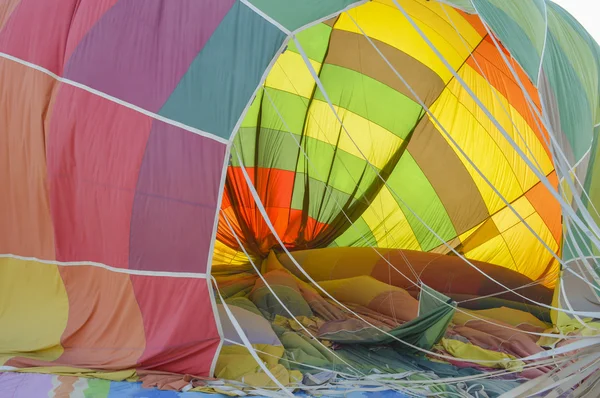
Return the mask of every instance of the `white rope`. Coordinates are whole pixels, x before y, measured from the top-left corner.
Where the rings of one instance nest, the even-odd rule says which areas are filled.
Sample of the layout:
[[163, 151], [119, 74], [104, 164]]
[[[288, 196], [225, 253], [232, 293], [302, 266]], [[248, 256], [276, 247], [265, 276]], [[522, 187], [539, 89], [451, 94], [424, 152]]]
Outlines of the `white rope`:
[[[327, 102], [346, 133], [355, 146], [388, 188], [402, 203], [437, 239], [468, 264], [491, 281], [520, 297], [537, 305], [562, 312], [570, 312], [561, 308], [555, 308], [549, 305], [535, 301], [514, 291], [482, 271], [451, 246], [442, 238], [407, 204], [402, 199], [387, 183], [381, 176], [375, 167], [371, 164], [347, 131], [344, 125], [328, 97], [320, 80], [297, 39], [294, 39], [297, 47], [318, 86]], [[494, 186], [469, 158], [430, 111], [412, 88], [391, 64], [353, 18], [350, 14], [347, 14], [371, 44], [416, 98], [419, 103], [440, 127], [457, 148], [466, 158], [496, 193], [528, 228], [555, 258], [560, 262], [561, 260], [547, 245], [502, 195], [498, 191]], [[582, 313], [583, 316], [590, 316], [590, 313]]]
[[355, 372], [360, 372], [354, 368], [342, 358], [338, 356], [335, 352], [325, 345], [302, 324], [283, 302], [272, 288], [266, 279], [262, 274], [260, 270], [254, 263], [254, 262], [248, 254], [242, 243], [227, 217], [225, 213], [221, 211], [225, 221], [239, 246], [247, 257], [258, 276], [278, 302], [296, 323], [313, 339], [322, 346], [325, 350], [329, 352], [337, 359], [346, 365]]
[[[600, 233], [597, 226], [593, 220], [578, 196], [574, 194], [574, 198], [591, 229], [587, 228], [585, 224], [576, 214], [573, 210], [553, 188], [547, 178], [536, 174], [540, 180], [560, 203], [563, 210], [567, 212], [589, 237], [593, 239], [596, 246], [600, 248], [600, 240], [598, 240]], [[533, 105], [533, 101], [527, 91], [524, 87], [518, 75], [500, 47], [496, 39], [475, 5], [473, 0], [470, 1], [477, 12], [485, 28], [508, 68], [523, 92], [528, 103]], [[446, 67], [450, 70], [465, 89], [473, 98], [487, 115], [489, 111], [472, 93], [472, 92], [455, 72], [431, 42], [426, 38], [421, 30], [409, 19], [411, 23], [436, 54], [439, 54]], [[546, 118], [542, 116], [534, 105], [533, 110], [542, 122], [555, 146], [560, 150], [560, 146], [556, 141], [555, 134], [551, 125]], [[524, 158], [522, 153], [519, 148], [514, 148], [517, 152], [530, 167], [535, 172], [529, 163], [528, 159]], [[504, 130], [497, 126], [501, 132], [512, 145], [513, 141]], [[567, 182], [573, 193], [577, 192], [569, 178], [566, 178]], [[409, 18], [402, 7], [394, 0], [394, 2], [400, 11]], [[487, 116], [494, 119], [491, 121], [499, 125], [496, 119], [491, 114]]]
[[[366, 245], [376, 252], [388, 265], [405, 278], [415, 287], [419, 288], [421, 287], [405, 275], [399, 270], [384, 256], [373, 246], [370, 245], [367, 239], [354, 224], [341, 205], [333, 195], [331, 196], [341, 212], [360, 236], [365, 241]], [[502, 328], [542, 337], [552, 337], [570, 339], [576, 337], [567, 335], [557, 334], [540, 333], [523, 330], [494, 322], [477, 316], [457, 307], [456, 311], [463, 313], [476, 319]], [[265, 89], [264, 92], [287, 131], [292, 137], [294, 141], [302, 152], [310, 167], [318, 174], [317, 170], [308, 156], [294, 135], [269, 94]], [[439, 302], [446, 306], [452, 305], [426, 290], [421, 290]], [[495, 295], [507, 293], [508, 290], [503, 291], [495, 294]], [[326, 189], [331, 189], [330, 185], [325, 185]], [[524, 287], [524, 286], [513, 289], [516, 290]], [[408, 259], [405, 259], [409, 265]], [[418, 280], [420, 281], [420, 276]]]
[[[515, 151], [523, 160], [554, 197], [565, 207], [564, 210], [571, 213], [571, 215], [585, 232], [596, 233], [589, 237], [594, 239], [596, 244], [600, 247], [600, 232], [595, 230], [599, 227], [591, 224], [592, 230], [590, 231], [582, 221], [576, 218], [574, 212], [564, 201], [560, 194], [555, 191], [547, 177], [541, 173], [533, 166], [531, 162], [485, 105], [479, 99], [458, 74], [445, 58], [414, 21], [402, 6], [398, 2], [397, 0], [393, 0], [394, 4], [430, 48], [442, 62], [469, 95], [505, 138], [511, 145]], [[513, 68], [506, 60], [508, 68]], [[490, 34], [491, 39], [495, 42], [495, 38]], [[501, 56], [505, 59], [504, 53], [500, 52]]]
[[[391, 338], [401, 343], [418, 351], [445, 359], [455, 360], [456, 358], [433, 352], [422, 348], [402, 340], [386, 331], [374, 325], [336, 299], [318, 284], [296, 260], [288, 250], [279, 236], [268, 215], [256, 190], [251, 181], [237, 148], [234, 143], [233, 148], [237, 156], [243, 176], [258, 209], [271, 232], [278, 242], [281, 247], [296, 267], [312, 284], [338, 305], [371, 327]], [[572, 350], [598, 343], [597, 339], [590, 338], [583, 341], [581, 340], [569, 345], [569, 347], [579, 347]], [[552, 356], [552, 353], [539, 353], [532, 356], [519, 359], [525, 361]], [[473, 359], [469, 362], [480, 363], [496, 363], [499, 361], [487, 360], [479, 360]], [[511, 359], [505, 358], [500, 361], [506, 362], [511, 361]]]
[[221, 303], [227, 314], [233, 326], [241, 339], [253, 358], [257, 363], [260, 367], [268, 376], [281, 390], [284, 394], [290, 397], [294, 397], [294, 395], [274, 376], [257, 354], [256, 351], [250, 342], [245, 334], [243, 329], [234, 316], [229, 307], [223, 298], [219, 290], [216, 280], [212, 277], [217, 293], [221, 299]]

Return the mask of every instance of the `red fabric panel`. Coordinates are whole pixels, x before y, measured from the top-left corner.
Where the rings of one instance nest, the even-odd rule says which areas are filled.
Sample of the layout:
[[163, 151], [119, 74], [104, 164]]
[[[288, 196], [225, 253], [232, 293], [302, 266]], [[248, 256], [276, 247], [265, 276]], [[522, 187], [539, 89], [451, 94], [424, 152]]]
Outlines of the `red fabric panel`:
[[[278, 234], [286, 246], [291, 249], [296, 248], [304, 242], [312, 240], [328, 226], [315, 220], [300, 210], [290, 209], [294, 183], [295, 172], [277, 169], [247, 167], [246, 169], [266, 210], [268, 215]], [[242, 242], [252, 253], [265, 255], [273, 248], [279, 248], [279, 244], [271, 232], [264, 219], [256, 207], [254, 200], [239, 167], [228, 167], [227, 182], [222, 203], [221, 209], [227, 209], [227, 216], [240, 239], [253, 237], [253, 241]], [[220, 219], [217, 238], [233, 247], [238, 247], [236, 242], [224, 220]]]
[[136, 297], [142, 312], [146, 338], [146, 349], [139, 360], [141, 369], [156, 370], [200, 376], [209, 376], [210, 368], [220, 340], [208, 292], [207, 280], [203, 279], [161, 277], [131, 275]]
[[79, 0], [61, 0], [59, 5], [54, 1], [22, 0], [12, 13], [0, 33], [0, 51], [43, 67], [61, 76], [63, 70], [65, 49], [72, 19], [76, 10]]
[[130, 221], [138, 173], [153, 120], [135, 111], [74, 87], [63, 85], [59, 90], [51, 122], [47, 147], [48, 167], [50, 183], [50, 199], [56, 239], [56, 256], [59, 261], [94, 261], [117, 267], [128, 268]]
[[66, 64], [75, 49], [84, 37], [103, 15], [112, 7], [116, 4], [118, 0], [93, 0], [91, 1], [80, 1], [70, 27], [70, 29], [64, 57], [64, 63]]

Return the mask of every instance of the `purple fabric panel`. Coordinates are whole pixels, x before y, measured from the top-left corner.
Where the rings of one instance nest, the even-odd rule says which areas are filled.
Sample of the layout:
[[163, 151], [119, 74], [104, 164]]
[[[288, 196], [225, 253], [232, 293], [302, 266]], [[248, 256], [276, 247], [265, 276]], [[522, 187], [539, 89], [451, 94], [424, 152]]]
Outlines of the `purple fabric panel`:
[[40, 374], [32, 374], [10, 373], [0, 373], [0, 397], [25, 398], [48, 396], [48, 394], [54, 387], [52, 383], [52, 375]]
[[168, 98], [194, 59], [204, 46], [233, 4], [234, 0], [119, 0], [98, 22], [83, 39], [69, 60], [65, 70], [65, 77], [84, 84], [153, 112], [157, 112]]
[[130, 245], [129, 268], [156, 271], [189, 272], [205, 272], [212, 235], [212, 231], [217, 209], [218, 191], [226, 146], [215, 141], [158, 121], [154, 121], [139, 175], [132, 213]]

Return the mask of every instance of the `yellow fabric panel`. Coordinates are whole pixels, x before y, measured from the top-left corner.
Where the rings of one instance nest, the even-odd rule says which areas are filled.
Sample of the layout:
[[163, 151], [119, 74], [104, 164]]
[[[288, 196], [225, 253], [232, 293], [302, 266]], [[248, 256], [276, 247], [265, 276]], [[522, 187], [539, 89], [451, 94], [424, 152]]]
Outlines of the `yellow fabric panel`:
[[[53, 361], [62, 355], [61, 337], [67, 325], [69, 306], [67, 294], [57, 266], [33, 261], [29, 261], [10, 258], [0, 258], [0, 326], [0, 365], [10, 358], [6, 354], [48, 361]], [[40, 334], [40, 327], [45, 332]]]
[[518, 370], [523, 368], [524, 362], [509, 354], [485, 349], [475, 345], [456, 340], [442, 338], [440, 343], [448, 353], [455, 357], [466, 361], [470, 360], [478, 360], [493, 361], [488, 363], [482, 364], [487, 367], [501, 369]]
[[243, 270], [252, 269], [252, 267], [249, 263], [247, 256], [243, 252], [231, 248], [218, 240], [215, 240], [215, 243], [213, 251], [212, 266], [211, 268], [212, 272], [220, 272], [222, 267], [226, 270], [234, 269], [239, 272]]
[[[367, 275], [371, 273], [374, 266], [380, 258], [376, 252], [367, 248], [367, 250], [360, 250], [350, 247], [338, 247], [334, 248], [308, 250], [294, 253], [296, 260], [315, 281], [319, 281], [335, 279], [343, 279], [363, 275]], [[283, 266], [305, 281], [305, 279], [288, 258], [287, 254], [283, 253], [277, 257]], [[378, 251], [383, 255], [386, 253], [385, 248]]]
[[[505, 155], [496, 142], [481, 124], [471, 111], [472, 107], [465, 106], [463, 102], [471, 100], [464, 97], [469, 95], [457, 87], [458, 83], [454, 79], [448, 86], [433, 105], [431, 111], [458, 145], [501, 194], [510, 202], [522, 195], [523, 191], [512, 168]], [[449, 145], [455, 152], [467, 169], [481, 194], [490, 214], [494, 213], [499, 210], [505, 205], [488, 184], [479, 174], [444, 133], [440, 131], [441, 135], [448, 141]], [[461, 93], [458, 97], [453, 92]], [[436, 123], [432, 120], [433, 124], [439, 129]]]
[[[452, 74], [395, 5], [375, 2], [370, 2], [347, 11], [368, 36], [390, 45], [404, 52], [426, 65], [439, 75], [445, 83], [451, 79]], [[460, 36], [447, 20], [442, 9], [431, 2], [408, 0], [398, 0], [402, 6], [428, 38], [454, 69], [458, 69], [468, 56], [470, 52], [461, 41]], [[452, 20], [473, 48], [482, 38], [471, 25], [449, 7], [447, 7], [448, 12], [453, 13]], [[335, 24], [335, 29], [345, 30], [363, 35], [354, 22], [344, 12]]]
[[[492, 217], [499, 231], [503, 232], [520, 222], [519, 219], [512, 209], [507, 206], [494, 215]], [[514, 210], [524, 219], [533, 214], [535, 210], [529, 201], [525, 196], [523, 196], [510, 204]]]
[[[552, 162], [539, 139], [527, 122], [515, 108], [511, 105], [504, 95], [495, 88], [479, 73], [466, 63], [460, 70], [459, 74], [481, 102], [486, 107], [519, 147], [535, 165], [539, 164], [544, 175], [550, 173], [554, 168]], [[469, 111], [475, 115], [479, 123], [492, 137], [510, 164], [523, 190], [527, 190], [540, 181], [521, 157], [517, 155], [512, 145], [506, 140], [479, 106], [462, 87], [458, 81], [454, 81], [447, 87], [451, 92], [459, 97], [460, 101]]]
[[497, 236], [468, 252], [464, 254], [469, 259], [486, 262], [502, 266], [513, 270], [517, 270], [517, 268], [510, 251], [502, 236]]
[[[272, 69], [269, 73], [265, 82], [265, 86], [296, 94], [308, 98], [312, 97], [315, 82], [309, 70], [300, 54], [290, 51], [285, 51], [278, 59]], [[320, 70], [321, 64], [315, 61], [311, 60], [310, 61], [317, 74]]]
[[485, 220], [474, 227], [460, 235], [459, 236], [460, 241], [463, 242], [479, 229], [485, 222]]
[[[400, 146], [403, 140], [391, 132], [376, 124], [350, 111], [340, 107], [333, 106], [348, 132], [344, 131], [336, 116], [327, 103], [319, 100], [313, 100], [308, 115], [305, 131], [305, 135], [335, 146], [339, 138], [338, 148], [355, 156], [360, 159], [366, 159], [375, 167], [382, 169]], [[356, 180], [357, 176], [348, 176], [348, 177]]]
[[277, 257], [273, 251], [270, 251], [269, 254], [266, 259], [263, 260], [261, 267], [261, 271], [263, 274], [274, 270], [286, 270], [277, 258]]
[[374, 298], [381, 294], [386, 292], [401, 291], [402, 289], [382, 282], [370, 276], [363, 275], [351, 278], [320, 282], [321, 287], [338, 300], [342, 302], [360, 304], [358, 305], [368, 306]]
[[469, 310], [465, 309], [463, 313], [457, 311], [453, 317], [453, 323], [460, 325], [465, 325], [471, 320], [477, 320], [478, 317], [492, 321], [499, 321], [516, 327], [522, 324], [528, 324], [545, 329], [550, 326], [530, 313], [519, 310], [506, 307], [501, 307], [499, 308], [493, 308], [482, 310]]
[[[517, 271], [535, 280], [539, 278], [553, 258], [552, 254], [545, 248], [523, 223], [519, 223], [501, 234], [512, 253], [513, 258], [516, 263]], [[558, 249], [558, 245], [544, 222], [538, 214], [535, 213], [525, 219], [530, 226], [555, 253]]]
[[402, 210], [398, 205], [388, 188], [385, 185], [361, 216], [371, 230], [373, 235], [377, 241], [377, 247], [394, 248], [398, 248], [414, 250], [421, 250], [420, 245]]
[[[235, 345], [227, 345], [222, 347], [215, 369], [215, 377], [223, 379], [232, 380], [243, 381], [247, 384], [258, 387], [274, 386], [273, 382], [262, 370], [251, 355], [246, 347]], [[289, 371], [283, 365], [279, 364], [279, 360], [282, 356], [285, 349], [281, 346], [275, 346], [264, 344], [256, 344], [251, 346], [257, 351], [257, 354], [265, 363], [269, 369], [280, 382], [285, 385], [300, 381], [303, 375], [297, 371]]]

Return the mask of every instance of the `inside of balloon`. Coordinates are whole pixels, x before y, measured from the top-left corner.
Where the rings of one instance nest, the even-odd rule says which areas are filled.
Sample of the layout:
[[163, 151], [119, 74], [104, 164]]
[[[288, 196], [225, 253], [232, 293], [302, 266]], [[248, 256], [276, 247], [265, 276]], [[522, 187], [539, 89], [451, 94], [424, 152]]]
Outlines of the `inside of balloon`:
[[[551, 329], [549, 314], [542, 308], [534, 308], [514, 293], [505, 293], [480, 273], [457, 257], [404, 250], [380, 250], [376, 252], [370, 248], [327, 248], [293, 252], [291, 256], [271, 251], [263, 261], [253, 261], [260, 273], [249, 264], [245, 272], [238, 268], [233, 272], [218, 266], [213, 269], [220, 295], [217, 304], [224, 335], [224, 342], [215, 371], [215, 376], [230, 380], [238, 380], [257, 387], [273, 385], [271, 380], [257, 365], [232, 322], [237, 322], [260, 358], [283, 384], [292, 385], [319, 376], [317, 384], [324, 383], [335, 376], [358, 377], [365, 375], [415, 373], [409, 377], [415, 380], [431, 377], [469, 375], [500, 370], [509, 373], [499, 380], [491, 380], [492, 389], [500, 390], [513, 386], [514, 379], [538, 377], [544, 369], [529, 369], [521, 359], [545, 351], [539, 336], [531, 335]], [[507, 273], [493, 265], [478, 263], [478, 267], [510, 287], [520, 287], [528, 283], [519, 273]], [[520, 292], [541, 302], [551, 303], [552, 289], [537, 285]], [[469, 361], [474, 359], [487, 361], [483, 364]], [[455, 280], [446, 278], [450, 269]], [[225, 306], [232, 312], [233, 318], [226, 313]], [[413, 277], [408, 264], [417, 272]], [[472, 300], [487, 295], [483, 300]]]
[[[556, 190], [559, 184], [547, 132], [533, 110], [543, 108], [532, 77], [487, 30], [478, 17], [437, 2], [401, 1], [404, 8], [441, 52], [435, 55], [395, 5], [385, 1], [369, 2], [309, 28], [290, 41], [259, 88], [237, 132], [231, 151], [213, 259], [217, 306], [224, 337], [214, 376], [255, 386], [274, 386], [273, 376], [284, 385], [323, 386], [342, 377], [356, 384], [373, 383], [374, 378], [398, 375], [413, 381], [469, 376], [467, 386], [483, 385], [492, 397], [551, 370], [548, 360], [531, 361], [527, 358], [545, 355], [546, 350], [571, 342], [589, 330], [576, 323], [566, 339], [549, 309], [556, 308], [563, 234], [561, 206], [515, 150], [522, 148]], [[439, 393], [458, 392], [458, 385], [434, 383], [428, 386]], [[509, 143], [491, 119], [512, 134], [516, 143]], [[454, 68], [460, 80], [443, 66], [441, 57]], [[263, 360], [273, 377], [256, 363]], [[491, 116], [480, 111], [482, 105], [491, 109]]]

